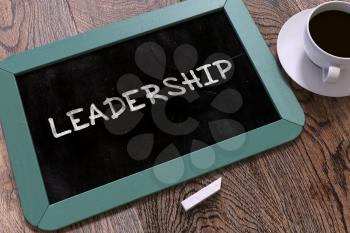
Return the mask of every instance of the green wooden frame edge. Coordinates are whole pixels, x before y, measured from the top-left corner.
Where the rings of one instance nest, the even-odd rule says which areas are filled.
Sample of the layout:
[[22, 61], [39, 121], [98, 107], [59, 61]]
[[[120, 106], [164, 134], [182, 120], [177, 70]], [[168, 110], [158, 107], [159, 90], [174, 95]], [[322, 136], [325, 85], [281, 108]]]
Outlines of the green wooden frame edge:
[[[138, 199], [162, 190], [171, 186], [181, 183], [219, 168], [226, 166], [264, 151], [269, 148], [285, 143], [294, 139], [298, 136], [303, 127], [282, 119], [278, 121], [260, 128], [216, 144], [212, 146], [213, 150], [217, 151], [214, 165], [205, 169], [199, 169], [193, 166], [191, 161], [191, 157], [200, 156], [204, 159], [209, 156], [207, 148], [185, 155], [181, 157], [135, 174], [110, 183], [105, 185], [57, 203], [50, 205], [40, 223], [38, 228], [49, 230], [54, 230], [73, 222], [84, 219]], [[181, 178], [174, 183], [164, 183], [157, 181], [156, 174], [162, 173], [165, 177], [170, 172], [181, 168], [183, 166], [184, 173]], [[221, 149], [228, 148], [237, 141], [246, 143], [242, 147], [235, 151]], [[123, 190], [123, 194], [119, 194], [120, 190]], [[139, 190], [144, 190], [140, 195]], [[255, 141], [261, 141], [258, 145]], [[103, 200], [99, 200], [101, 196], [103, 196]]]
[[[275, 146], [285, 143], [297, 137], [302, 130], [305, 121], [303, 112], [294, 95], [283, 78], [275, 60], [241, 0], [189, 0], [177, 4], [85, 33], [10, 57], [0, 63], [0, 87], [8, 87], [0, 93], [7, 98], [0, 98], [0, 105], [6, 107], [0, 113], [13, 171], [15, 176], [24, 215], [30, 223], [44, 230], [54, 230], [65, 226], [158, 191], [173, 185], [187, 180], [253, 155]], [[272, 100], [282, 119], [278, 121], [203, 149], [140, 172], [62, 201], [49, 205], [46, 193], [30, 135], [14, 76], [97, 49], [180, 22], [212, 12], [217, 10], [224, 10], [235, 28], [245, 48], [270, 95]], [[185, 175], [174, 183], [166, 184], [155, 181], [154, 168], [169, 169], [179, 168], [179, 161], [184, 163]], [[191, 157], [199, 155], [206, 157], [208, 148], [213, 148], [218, 151], [216, 164], [208, 169], [200, 170], [196, 169], [190, 164]], [[247, 143], [236, 151], [230, 151], [230, 155], [220, 148], [242, 141], [244, 137]], [[141, 195], [137, 191], [141, 186], [145, 191]], [[105, 197], [100, 201], [96, 202], [96, 198], [101, 196]], [[141, 175], [143, 183], [129, 181], [140, 180]], [[13, 101], [11, 107], [8, 101], [9, 97]], [[126, 190], [122, 195], [118, 190]], [[23, 135], [17, 135], [16, 132], [23, 132]], [[150, 177], [146, 181], [143, 176]], [[15, 126], [19, 130], [13, 130]], [[16, 115], [15, 120], [12, 115]]]
[[[304, 113], [295, 96], [284, 79], [278, 66], [276, 61], [255, 24], [243, 2], [240, 0], [234, 0], [232, 1], [228, 0], [226, 3], [224, 8], [226, 13], [229, 17], [240, 38], [242, 43], [246, 49], [247, 53], [250, 57], [252, 62], [259, 73], [262, 80], [265, 86], [269, 91], [270, 96], [274, 103], [282, 118], [300, 125], [304, 125], [305, 119]], [[245, 22], [246, 23], [239, 23], [238, 19]]]
[[35, 150], [32, 141], [28, 125], [26, 124], [26, 120], [20, 96], [15, 78], [13, 74], [4, 70], [0, 69], [0, 92], [2, 96], [0, 99], [0, 104], [2, 111], [0, 111], [0, 118], [9, 156], [9, 158], [15, 179], [17, 192], [19, 193], [22, 210], [25, 217], [28, 222], [35, 226], [38, 225], [45, 212], [49, 206], [49, 203], [36, 156]]

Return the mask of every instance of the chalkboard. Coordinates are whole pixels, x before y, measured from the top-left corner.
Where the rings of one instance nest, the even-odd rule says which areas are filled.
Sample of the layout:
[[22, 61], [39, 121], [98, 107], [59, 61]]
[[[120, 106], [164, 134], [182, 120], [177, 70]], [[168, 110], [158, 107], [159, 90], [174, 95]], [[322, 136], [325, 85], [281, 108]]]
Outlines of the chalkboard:
[[[99, 50], [62, 62], [18, 76], [17, 81], [50, 202], [51, 204], [151, 167], [160, 162], [165, 162], [176, 157], [235, 136], [246, 131], [252, 130], [280, 119], [258, 75], [224, 12], [220, 11], [211, 14]], [[205, 71], [197, 71], [196, 74], [203, 88], [194, 83], [194, 91], [187, 85], [181, 85], [180, 73], [189, 74], [190, 70], [224, 59], [232, 63], [232, 69], [226, 73], [227, 77], [224, 81], [215, 65], [208, 68], [216, 82], [205, 87]], [[130, 90], [140, 90], [131, 97], [136, 99], [136, 106], [147, 105], [140, 110], [132, 111], [128, 108], [117, 119], [111, 119], [111, 111], [108, 105], [102, 105], [106, 98], [117, 97]], [[178, 78], [170, 83], [186, 88], [186, 94], [181, 94], [181, 90], [172, 89], [182, 95], [171, 97], [167, 94], [168, 101], [157, 97], [152, 105], [140, 88], [148, 84], [155, 84], [160, 88], [165, 86], [162, 82], [167, 77]], [[70, 118], [65, 114], [73, 109], [84, 109], [73, 116], [82, 120], [77, 124], [86, 128], [74, 132]], [[111, 120], [99, 117], [93, 126], [89, 118], [92, 103]], [[48, 122], [49, 117], [53, 119], [57, 132], [71, 129], [71, 133], [55, 138]], [[118, 111], [121, 104], [115, 100]]]
[[29, 222], [43, 229], [55, 229], [120, 205], [213, 170], [294, 139], [301, 131], [304, 120], [303, 113], [293, 94], [281, 77], [276, 63], [260, 35], [242, 2], [218, 0], [191, 0], [123, 22], [122, 22], [21, 54], [0, 63], [0, 86], [5, 87], [0, 99], [3, 127], [24, 213]]

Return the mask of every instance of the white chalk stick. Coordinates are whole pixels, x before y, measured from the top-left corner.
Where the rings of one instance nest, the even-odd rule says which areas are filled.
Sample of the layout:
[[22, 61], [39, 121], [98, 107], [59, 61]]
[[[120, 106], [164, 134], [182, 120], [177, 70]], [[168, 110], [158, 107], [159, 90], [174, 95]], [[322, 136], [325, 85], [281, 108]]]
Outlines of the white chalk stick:
[[221, 186], [221, 182], [222, 178], [220, 176], [220, 178], [211, 183], [194, 194], [182, 201], [181, 204], [185, 210], [186, 211], [187, 211], [194, 207], [205, 200], [213, 195], [220, 190]]

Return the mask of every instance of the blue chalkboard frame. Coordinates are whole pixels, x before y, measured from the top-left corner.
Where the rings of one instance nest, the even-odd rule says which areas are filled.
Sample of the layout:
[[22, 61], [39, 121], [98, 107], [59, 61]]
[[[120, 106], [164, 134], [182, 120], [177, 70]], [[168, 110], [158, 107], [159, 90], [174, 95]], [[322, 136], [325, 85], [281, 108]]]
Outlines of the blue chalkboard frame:
[[[189, 0], [171, 6], [85, 33], [38, 48], [24, 52], [8, 58], [0, 63], [0, 117], [23, 212], [28, 222], [41, 229], [48, 230], [57, 229], [156, 192], [178, 183], [182, 182], [292, 140], [298, 136], [302, 130], [304, 123], [304, 114], [294, 95], [284, 80], [274, 59], [248, 12], [241, 0]], [[281, 120], [226, 140], [217, 144], [210, 146], [216, 153], [215, 163], [210, 167], [203, 169], [194, 168], [190, 160], [199, 155], [205, 160], [208, 153], [209, 147], [167, 162], [56, 203], [50, 205], [47, 196], [22, 104], [15, 77], [21, 74], [104, 47], [181, 22], [219, 10], [224, 10], [229, 18], [237, 33], [281, 117]], [[182, 168], [184, 174], [173, 182], [171, 175]], [[156, 179], [155, 173], [165, 178], [168, 182], [161, 182]], [[226, 150], [222, 149], [236, 144], [240, 146], [233, 150]]]

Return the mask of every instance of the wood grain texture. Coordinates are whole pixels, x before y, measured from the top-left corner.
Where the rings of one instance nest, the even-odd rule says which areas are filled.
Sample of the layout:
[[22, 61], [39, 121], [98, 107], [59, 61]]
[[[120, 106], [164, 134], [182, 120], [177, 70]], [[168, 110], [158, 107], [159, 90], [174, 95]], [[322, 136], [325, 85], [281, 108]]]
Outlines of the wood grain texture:
[[67, 0], [69, 4], [78, 32], [83, 32], [98, 27], [102, 26], [143, 13], [149, 11], [166, 6], [173, 3], [177, 2], [177, 0], [148, 0], [144, 1], [136, 0], [84, 0], [86, 1], [78, 0]]
[[[63, 232], [316, 232], [329, 232], [350, 233], [350, 98], [327, 98], [312, 94], [302, 89], [294, 83], [290, 82], [306, 114], [306, 126], [300, 137], [292, 143], [276, 148], [256, 157], [231, 165], [202, 177], [166, 190], [123, 207], [98, 216], [63, 230]], [[80, 32], [84, 31], [175, 2], [175, 0], [122, 1], [104, 0], [85, 0], [49, 1], [34, 1], [0, 0], [0, 57], [3, 58], [11, 54]], [[318, 0], [244, 0], [249, 10], [272, 51], [276, 56], [276, 39], [281, 26], [290, 17], [301, 10], [315, 6], [324, 1]], [[2, 134], [0, 140], [0, 232], [30, 232], [35, 231], [25, 223], [19, 209], [18, 200]], [[180, 201], [220, 176], [223, 176], [222, 190], [205, 203], [186, 213], [181, 209]]]
[[0, 58], [2, 59], [7, 56], [12, 55], [21, 51], [40, 46], [47, 43], [64, 38], [68, 36], [76, 34], [76, 29], [70, 14], [68, 6], [65, 0], [45, 1], [38, 0], [22, 1], [18, 0], [14, 1], [6, 0], [0, 0]]

